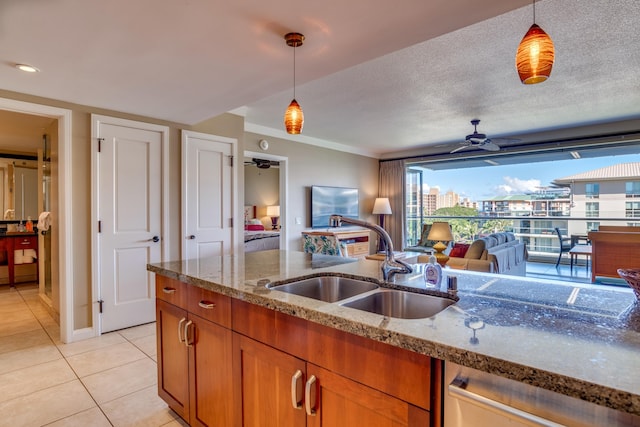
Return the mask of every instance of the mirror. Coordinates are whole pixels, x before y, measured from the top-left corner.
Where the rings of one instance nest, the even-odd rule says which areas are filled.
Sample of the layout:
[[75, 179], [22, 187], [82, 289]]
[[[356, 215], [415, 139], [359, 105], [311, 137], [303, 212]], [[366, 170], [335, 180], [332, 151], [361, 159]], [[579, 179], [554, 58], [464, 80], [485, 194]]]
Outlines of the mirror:
[[0, 179], [3, 183], [0, 187], [0, 212], [2, 212], [4, 220], [21, 220], [26, 221], [29, 217], [33, 220], [36, 220], [38, 216], [38, 167], [36, 161], [10, 158], [0, 158]]

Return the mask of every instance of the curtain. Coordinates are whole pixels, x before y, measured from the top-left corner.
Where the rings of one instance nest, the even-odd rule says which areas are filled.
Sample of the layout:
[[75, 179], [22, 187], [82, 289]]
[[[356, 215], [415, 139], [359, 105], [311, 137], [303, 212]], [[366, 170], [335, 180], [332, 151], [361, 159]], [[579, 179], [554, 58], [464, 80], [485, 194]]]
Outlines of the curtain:
[[394, 250], [399, 251], [403, 250], [405, 239], [405, 219], [406, 215], [405, 210], [406, 203], [405, 198], [405, 187], [406, 177], [404, 160], [394, 160], [380, 162], [379, 185], [379, 197], [385, 197], [389, 198], [392, 214], [387, 216], [385, 220], [385, 228], [392, 240]]

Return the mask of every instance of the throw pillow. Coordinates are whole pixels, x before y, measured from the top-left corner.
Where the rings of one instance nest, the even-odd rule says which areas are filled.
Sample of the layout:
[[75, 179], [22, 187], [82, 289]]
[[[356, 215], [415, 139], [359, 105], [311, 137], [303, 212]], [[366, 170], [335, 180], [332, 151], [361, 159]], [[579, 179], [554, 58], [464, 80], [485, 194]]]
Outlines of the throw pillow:
[[463, 258], [465, 255], [470, 246], [470, 244], [460, 243], [455, 243], [449, 254], [450, 257], [456, 257]]

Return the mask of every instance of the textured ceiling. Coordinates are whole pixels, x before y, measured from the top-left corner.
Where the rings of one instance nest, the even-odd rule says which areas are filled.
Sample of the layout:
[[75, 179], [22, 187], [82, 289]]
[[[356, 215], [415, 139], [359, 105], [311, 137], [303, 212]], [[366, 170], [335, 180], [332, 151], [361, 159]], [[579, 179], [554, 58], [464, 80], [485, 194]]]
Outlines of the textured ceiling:
[[[226, 111], [243, 112], [247, 130], [285, 138], [281, 117], [292, 96], [293, 53], [281, 37], [288, 31], [299, 31], [307, 36], [305, 44], [296, 50], [296, 97], [306, 113], [303, 135], [291, 139], [382, 158], [449, 151], [472, 130], [470, 119], [481, 118], [479, 130], [491, 137], [515, 136], [525, 143], [538, 141], [541, 135], [581, 136], [600, 132], [589, 125], [625, 121], [624, 129], [640, 130], [640, 54], [640, 2], [636, 0], [541, 0], [536, 3], [536, 22], [552, 36], [556, 47], [556, 62], [549, 81], [528, 87], [519, 82], [513, 64], [517, 45], [533, 20], [530, 0], [485, 0], [480, 8], [473, 0], [405, 0], [398, 2], [350, 1], [302, 2], [293, 7], [286, 0], [230, 2], [226, 1], [154, 0], [90, 2], [79, 0], [3, 0], [0, 4], [0, 89], [35, 95], [192, 125]], [[43, 70], [33, 76], [18, 72], [12, 65], [27, 62]]]

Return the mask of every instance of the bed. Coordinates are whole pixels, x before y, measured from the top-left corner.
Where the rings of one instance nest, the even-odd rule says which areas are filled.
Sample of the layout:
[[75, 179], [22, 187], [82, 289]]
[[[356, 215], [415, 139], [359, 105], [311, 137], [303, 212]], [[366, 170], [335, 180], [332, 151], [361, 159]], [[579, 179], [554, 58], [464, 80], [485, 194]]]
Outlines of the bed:
[[260, 220], [256, 218], [256, 206], [245, 206], [244, 213], [245, 224], [244, 237], [244, 244], [245, 252], [251, 252], [274, 249], [279, 249], [280, 245], [280, 232], [277, 230], [265, 230]]

